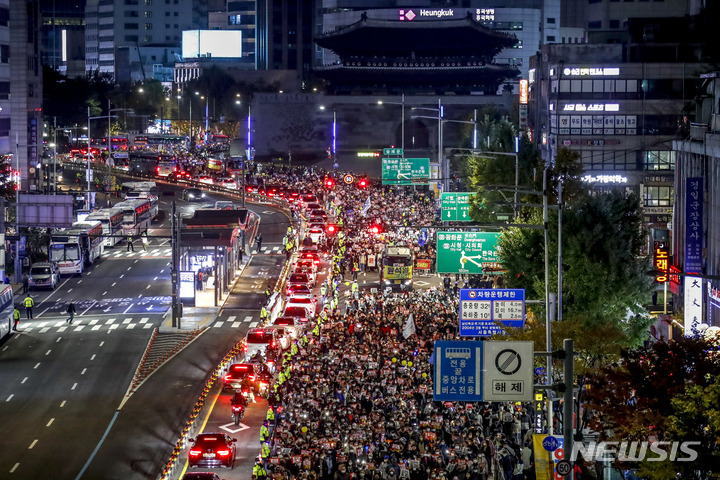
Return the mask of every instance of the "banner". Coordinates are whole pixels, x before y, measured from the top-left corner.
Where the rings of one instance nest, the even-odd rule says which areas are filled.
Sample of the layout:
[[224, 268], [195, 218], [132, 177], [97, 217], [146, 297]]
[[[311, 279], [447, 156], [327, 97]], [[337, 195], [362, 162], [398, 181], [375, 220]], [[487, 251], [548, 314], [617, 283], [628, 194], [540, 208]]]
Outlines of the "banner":
[[361, 215], [364, 216], [365, 216], [368, 210], [370, 209], [371, 205], [371, 199], [369, 195], [361, 210]]
[[405, 339], [406, 339], [416, 332], [416, 328], [414, 322], [413, 316], [411, 313], [408, 317], [403, 329], [403, 335]]
[[[685, 249], [684, 268], [686, 273], [702, 274], [703, 226], [703, 179], [699, 177], [691, 177], [686, 179], [685, 212]], [[685, 276], [684, 281], [684, 335], [689, 336], [693, 335], [693, 330], [697, 330], [703, 319], [703, 291], [701, 278]]]
[[416, 259], [415, 262], [415, 269], [418, 270], [430, 270], [432, 264], [432, 260], [430, 259]]

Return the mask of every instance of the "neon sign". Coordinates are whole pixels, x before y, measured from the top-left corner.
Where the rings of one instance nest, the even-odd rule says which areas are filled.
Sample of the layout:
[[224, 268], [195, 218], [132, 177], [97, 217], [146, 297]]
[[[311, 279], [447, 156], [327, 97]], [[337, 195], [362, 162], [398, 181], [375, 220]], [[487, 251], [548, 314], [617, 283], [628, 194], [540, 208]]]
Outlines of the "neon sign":
[[586, 175], [581, 178], [581, 180], [587, 183], [615, 184], [623, 184], [628, 182], [628, 178], [624, 176], [620, 175], [595, 175], [597, 176], [590, 175]]
[[619, 104], [593, 104], [577, 103], [575, 104], [565, 104], [563, 107], [563, 111], [588, 112], [615, 112], [619, 111]]
[[521, 79], [519, 82], [519, 104], [524, 105], [528, 104], [528, 80], [526, 79]]
[[568, 76], [618, 76], [620, 73], [619, 68], [615, 67], [605, 67], [583, 68], [576, 67], [574, 68], [568, 68], [563, 68], [563, 75]]
[[653, 256], [655, 269], [660, 272], [655, 277], [655, 282], [660, 283], [664, 283], [668, 281], [669, 257], [669, 249], [665, 242], [659, 241], [654, 241], [654, 249]]

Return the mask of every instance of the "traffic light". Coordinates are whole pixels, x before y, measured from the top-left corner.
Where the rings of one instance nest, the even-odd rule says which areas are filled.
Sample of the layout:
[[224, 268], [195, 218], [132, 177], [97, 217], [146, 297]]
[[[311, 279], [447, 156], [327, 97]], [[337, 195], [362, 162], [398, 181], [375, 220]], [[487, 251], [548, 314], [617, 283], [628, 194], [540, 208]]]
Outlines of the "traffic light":
[[326, 177], [325, 181], [324, 182], [325, 187], [330, 190], [334, 188], [335, 183], [334, 179], [330, 177]]
[[333, 236], [338, 233], [339, 229], [339, 227], [335, 224], [328, 224], [326, 227], [326, 232], [327, 236]]
[[378, 225], [372, 225], [369, 229], [370, 233], [374, 234], [378, 234], [382, 232], [382, 228]]
[[367, 179], [366, 178], [362, 178], [358, 180], [357, 187], [361, 189], [364, 189], [368, 187], [369, 183]]

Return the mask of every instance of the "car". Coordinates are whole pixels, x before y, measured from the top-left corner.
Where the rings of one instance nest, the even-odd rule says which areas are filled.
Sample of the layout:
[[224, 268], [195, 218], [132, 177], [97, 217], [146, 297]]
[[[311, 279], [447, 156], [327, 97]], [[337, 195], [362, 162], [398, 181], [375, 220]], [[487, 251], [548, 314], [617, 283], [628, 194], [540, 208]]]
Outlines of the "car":
[[236, 364], [232, 364], [228, 369], [228, 373], [223, 376], [223, 388], [240, 388], [240, 386], [245, 379], [249, 377], [254, 382], [256, 378], [256, 364], [252, 363], [240, 363]]
[[308, 274], [304, 273], [298, 273], [292, 272], [288, 279], [288, 283], [293, 284], [297, 283], [306, 284], [310, 287], [314, 287], [314, 282], [312, 278]]
[[309, 252], [301, 252], [300, 254], [300, 258], [304, 260], [307, 259], [312, 260], [315, 265], [319, 266], [320, 264], [320, 258], [318, 254], [317, 253]]
[[311, 259], [299, 259], [294, 262], [293, 266], [293, 270], [311, 271], [316, 274], [318, 267]]
[[277, 348], [278, 344], [277, 333], [272, 330], [266, 330], [262, 328], [252, 328], [247, 332], [245, 340], [245, 355], [246, 359], [252, 358], [255, 353], [259, 352], [262, 356], [266, 356], [268, 347]]
[[278, 326], [274, 324], [264, 327], [266, 329], [271, 329], [276, 330], [278, 337], [279, 344], [283, 350], [287, 349], [290, 345], [293, 337], [292, 332], [284, 326]]
[[323, 230], [324, 231], [326, 226], [325, 222], [318, 221], [314, 221], [312, 222], [308, 222], [307, 227], [309, 229], [315, 228], [319, 228]]
[[229, 201], [216, 201], [214, 205], [215, 210], [216, 209], [223, 210], [230, 210], [237, 209], [240, 208], [233, 203], [235, 202]]
[[214, 184], [214, 180], [210, 176], [206, 175], [199, 175], [196, 179], [197, 182], [200, 183], [212, 185]]
[[307, 310], [309, 319], [313, 319], [315, 316], [317, 307], [315, 302], [311, 298], [296, 296], [292, 296], [287, 299], [285, 306], [286, 312], [289, 308], [298, 306], [303, 307]]
[[299, 273], [307, 274], [311, 281], [311, 285], [315, 285], [317, 280], [317, 274], [316, 269], [296, 264], [293, 264], [293, 267], [291, 271], [292, 274]]
[[189, 440], [193, 443], [189, 450], [188, 457], [189, 467], [199, 467], [199, 466], [212, 468], [217, 467], [227, 467], [233, 469], [236, 455], [236, 439], [226, 434], [217, 432], [215, 433], [201, 433], [195, 438]]
[[221, 480], [217, 474], [213, 472], [190, 472], [185, 474], [182, 478], [182, 480]]
[[312, 292], [308, 284], [304, 283], [297, 283], [295, 284], [288, 284], [286, 287], [286, 295], [289, 296], [295, 293], [304, 293], [311, 294]]
[[60, 273], [55, 263], [47, 262], [39, 262], [32, 265], [29, 272], [28, 281], [28, 289], [39, 288], [49, 288], [54, 291], [60, 280]]
[[301, 331], [305, 328], [300, 318], [298, 317], [282, 316], [275, 319], [273, 323], [273, 328], [283, 328], [288, 334], [293, 339], [298, 337]]
[[298, 335], [300, 334], [300, 331], [310, 328], [310, 324], [307, 310], [305, 307], [297, 306], [287, 307], [285, 308], [281, 317], [292, 317], [296, 319], [296, 325], [299, 330]]
[[309, 228], [306, 234], [314, 244], [321, 242], [324, 236], [324, 230], [320, 228]]
[[310, 213], [310, 217], [313, 218], [321, 218], [325, 221], [327, 221], [327, 213], [322, 209], [312, 209]]
[[199, 201], [205, 198], [205, 193], [198, 188], [188, 188], [183, 190], [181, 198], [187, 201]]
[[313, 211], [314, 210], [318, 210], [322, 209], [322, 207], [319, 203], [313, 202], [307, 202], [309, 203], [305, 203], [305, 211], [309, 213]]
[[192, 176], [187, 171], [181, 170], [172, 174], [168, 177], [169, 179], [174, 180], [178, 182], [187, 182], [192, 180]]
[[230, 189], [237, 190], [238, 188], [237, 182], [234, 179], [230, 178], [222, 178], [218, 180], [216, 184], [224, 188]]

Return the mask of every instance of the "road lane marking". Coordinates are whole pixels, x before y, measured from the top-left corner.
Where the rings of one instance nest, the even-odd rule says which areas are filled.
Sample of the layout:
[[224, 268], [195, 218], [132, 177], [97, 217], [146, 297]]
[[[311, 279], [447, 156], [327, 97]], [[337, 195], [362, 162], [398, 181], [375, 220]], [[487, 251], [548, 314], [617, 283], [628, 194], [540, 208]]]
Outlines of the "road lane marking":
[[75, 478], [75, 480], [79, 480], [82, 476], [94, 458], [102, 444], [106, 438], [113, 425], [117, 418], [120, 412], [116, 411], [105, 432], [92, 453], [85, 464], [81, 470]]
[[52, 350], [51, 349], [47, 351], [45, 355], [46, 356], [50, 354]]
[[71, 288], [67, 290], [69, 291], [67, 292], [70, 292], [74, 289]]
[[18, 467], [19, 467], [20, 463], [15, 463], [15, 465], [10, 469], [9, 473], [14, 473]]
[[213, 326], [216, 328], [222, 327], [222, 326], [224, 322], [222, 321], [216, 321], [215, 325]]
[[254, 318], [251, 316], [246, 316], [243, 321], [244, 322], [249, 322]]
[[3, 347], [2, 351], [5, 351], [10, 347], [6, 345], [6, 346]]
[[71, 390], [75, 390], [78, 384], [79, 383], [74, 383], [72, 387], [71, 386]]
[[56, 339], [56, 343], [59, 343], [61, 341], [62, 337], [61, 336]]
[[39, 361], [34, 367], [33, 369], [37, 369], [41, 364]]
[[240, 326], [241, 322], [237, 321], [239, 322], [233, 322], [232, 324], [232, 328], [238, 328]]
[[104, 341], [101, 341], [99, 345], [101, 347], [104, 345]]
[[78, 326], [73, 330], [76, 331], [80, 331], [86, 327], [82, 325]]
[[50, 427], [53, 422], [54, 422], [55, 418], [51, 418], [49, 422], [46, 425], [46, 427]]
[[148, 323], [143, 325], [143, 329], [147, 329], [152, 327], [152, 324]]
[[24, 377], [24, 378], [21, 382], [21, 384], [27, 383], [25, 382], [27, 381], [29, 377]]
[[84, 368], [81, 372], [81, 375], [84, 375], [86, 373], [87, 369], [88, 368]]
[[134, 305], [135, 304], [131, 304], [123, 313], [127, 313]]
[[125, 318], [122, 323], [125, 324], [127, 324], [131, 322], [132, 320], [132, 318]]
[[65, 321], [59, 321], [53, 326], [58, 327], [60, 327], [64, 325], [65, 323]]
[[93, 354], [90, 358], [91, 361], [95, 359], [96, 355], [97, 354]]
[[81, 313], [78, 315], [80, 316], [84, 315], [87, 311], [91, 309], [97, 302], [95, 299], [90, 306]]
[[158, 277], [154, 277], [153, 280], [153, 281], [157, 281]]
[[128, 324], [126, 328], [127, 329], [134, 329], [135, 325], [136, 324]]
[[44, 333], [48, 331], [50, 327], [44, 327], [46, 328], [42, 328], [39, 332], [40, 333]]
[[61, 402], [60, 407], [61, 408], [63, 408], [65, 406], [66, 402], [65, 400]]
[[110, 326], [108, 331], [110, 331], [118, 328], [118, 325], [114, 324]]
[[112, 324], [116, 320], [115, 318], [111, 318], [106, 321], [106, 325]]
[[91, 330], [94, 331], [95, 331], [99, 330], [101, 326], [99, 325], [95, 325], [97, 326], [93, 326]]
[[257, 326], [258, 324], [258, 322], [251, 322], [249, 325], [250, 328], [253, 328]]
[[98, 319], [94, 319], [89, 322], [89, 325], [93, 325], [97, 324], [99, 320]]
[[[134, 262], [135, 263], [137, 263], [139, 260], [136, 259]], [[130, 269], [129, 267], [128, 270]]]
[[122, 274], [118, 277], [121, 278], [125, 277], [124, 276], [124, 274]]
[[112, 287], [114, 287], [117, 283], [118, 282], [114, 282], [111, 286]]
[[149, 289], [150, 289], [151, 285], [147, 285], [146, 290]]
[[229, 322], [233, 322], [236, 318], [236, 316], [229, 316], [227, 320]]
[[6, 402], [9, 402], [14, 396], [14, 394], [10, 394], [8, 398], [7, 397]]
[[132, 267], [128, 267], [127, 270], [127, 271], [131, 270]]
[[84, 280], [80, 279], [78, 280], [78, 284], [81, 283], [82, 283], [82, 281]]
[[106, 295], [108, 292], [106, 291], [102, 293], [102, 296]]
[[68, 328], [65, 326], [61, 326], [63, 327], [59, 327], [57, 331], [59, 332], [63, 332]]
[[38, 441], [38, 439], [35, 439], [30, 445], [28, 448], [28, 449], [32, 449], [36, 444]]
[[50, 309], [50, 307], [47, 308], [38, 314], [34, 316], [36, 317], [36, 318], [41, 316], [42, 315]]
[[144, 317], [140, 319], [139, 323], [143, 324], [147, 322], [149, 319], [149, 317]]

